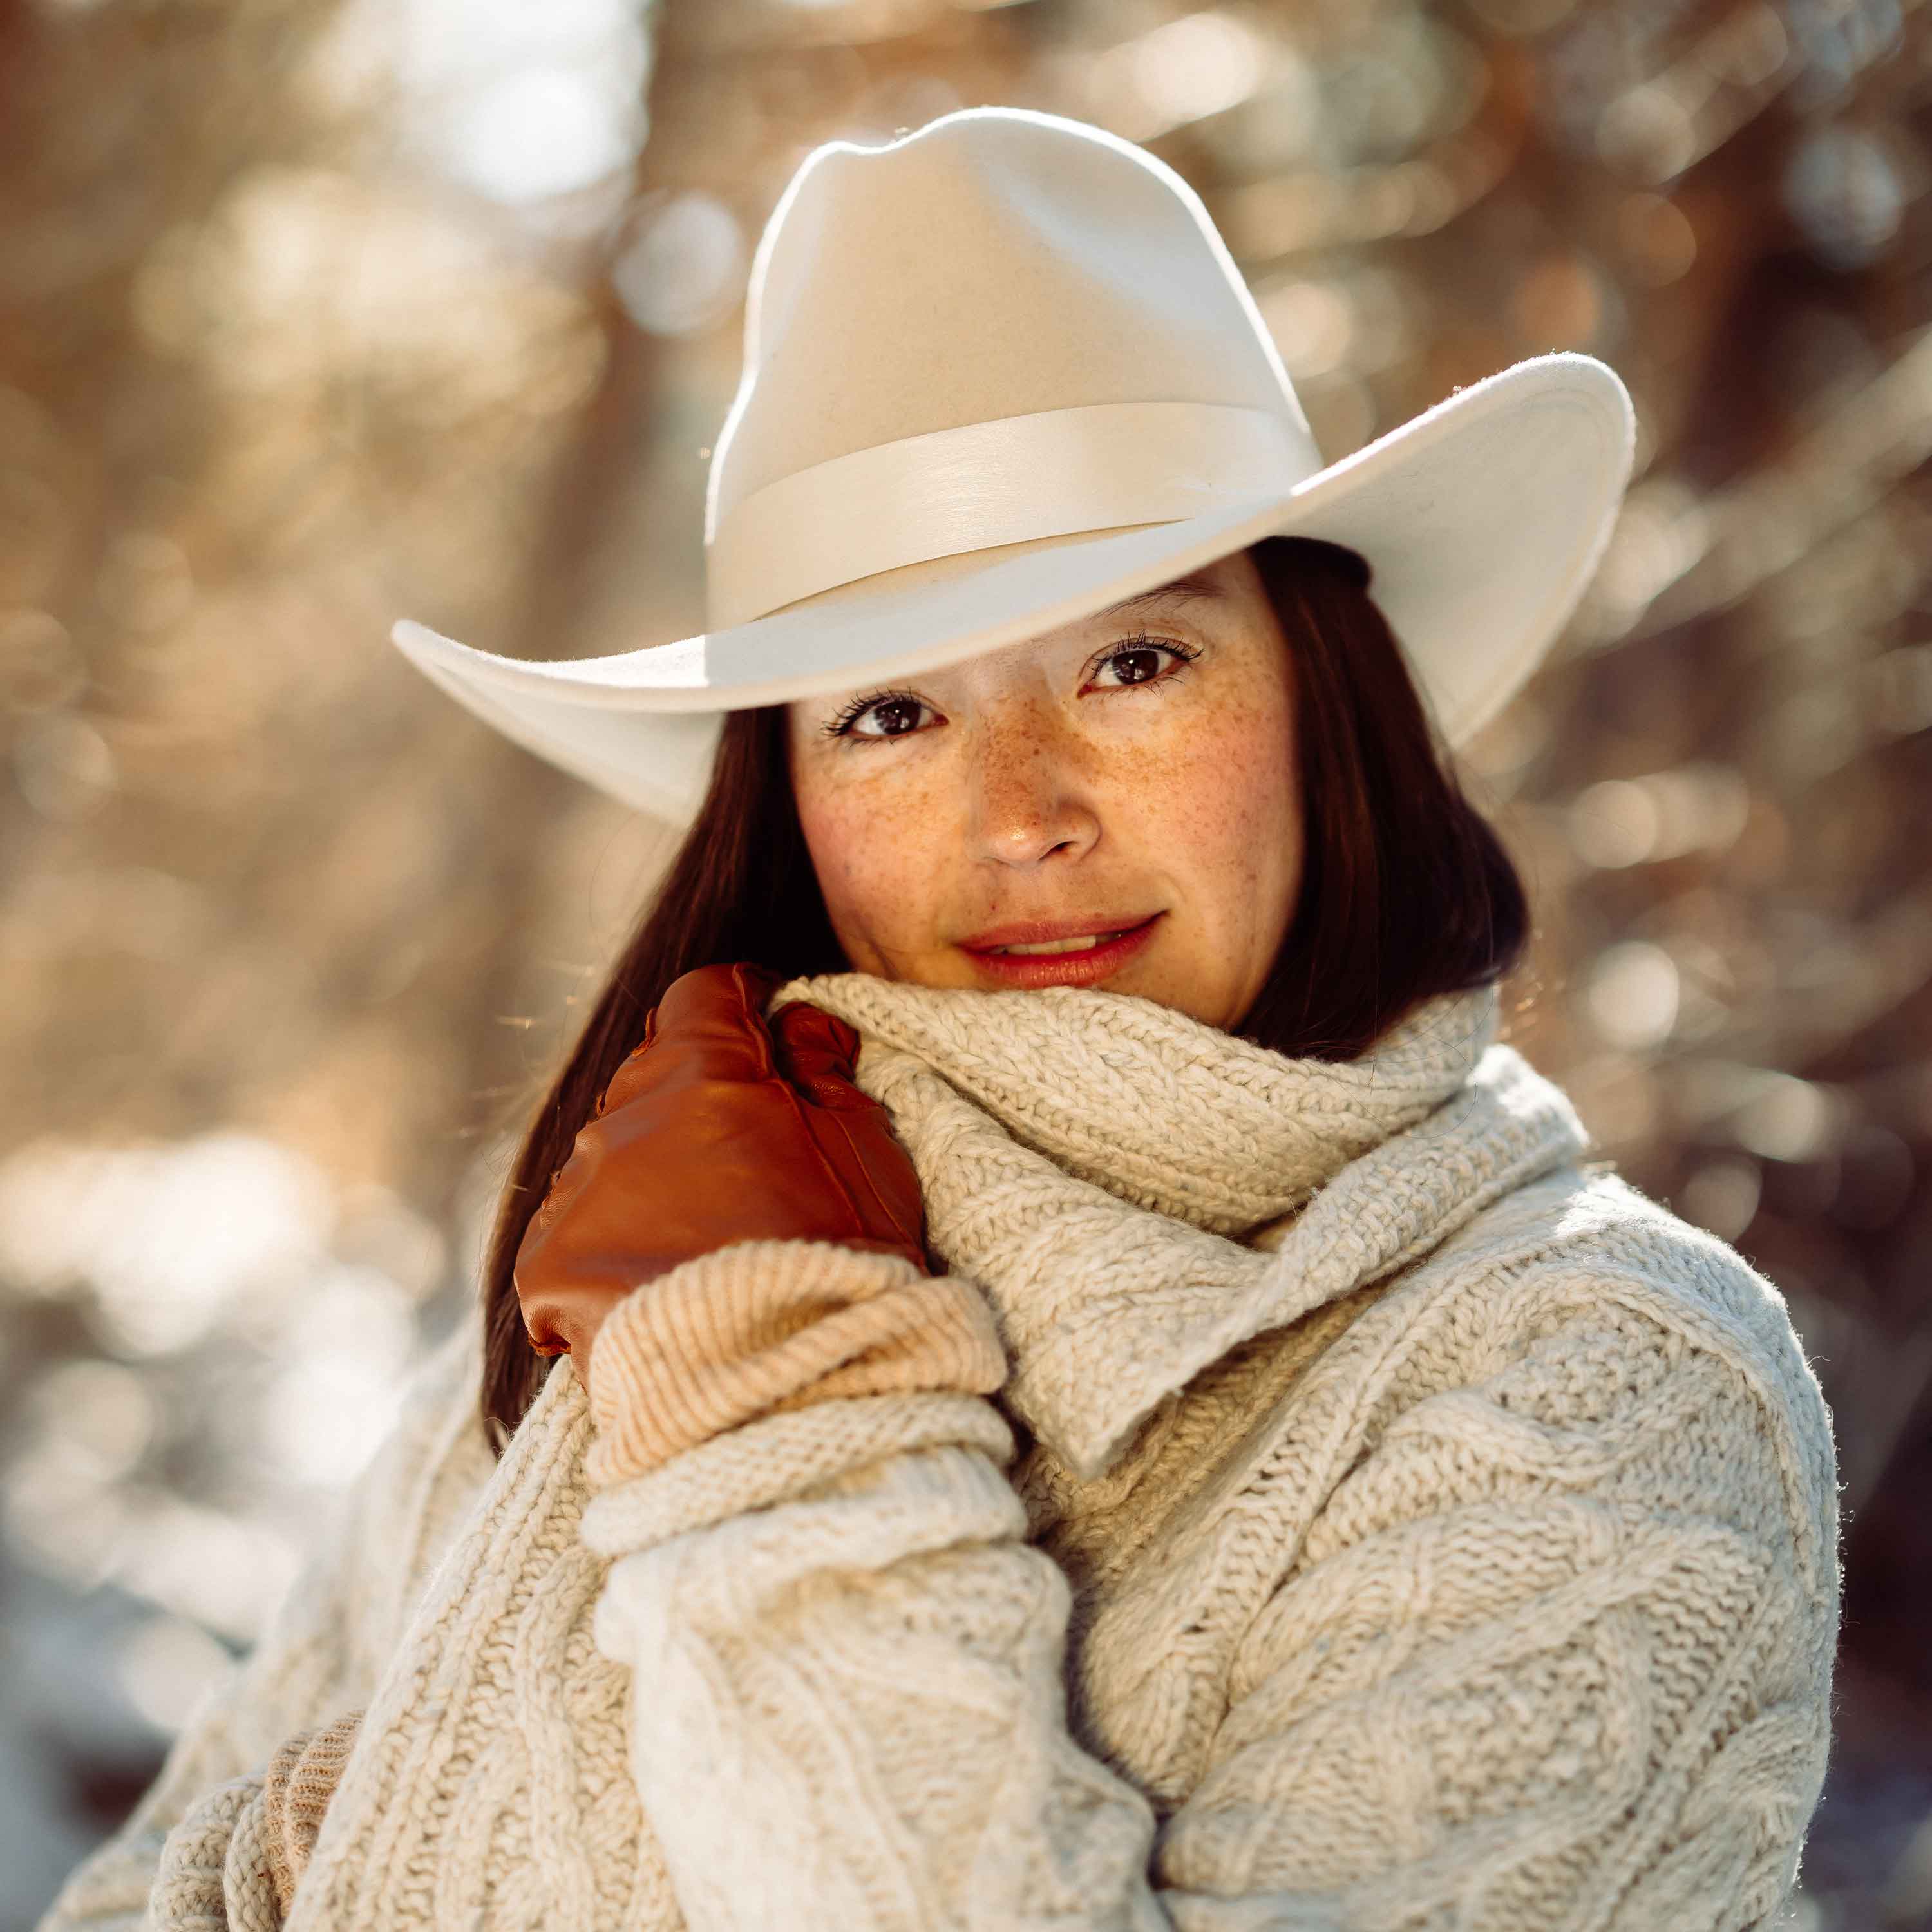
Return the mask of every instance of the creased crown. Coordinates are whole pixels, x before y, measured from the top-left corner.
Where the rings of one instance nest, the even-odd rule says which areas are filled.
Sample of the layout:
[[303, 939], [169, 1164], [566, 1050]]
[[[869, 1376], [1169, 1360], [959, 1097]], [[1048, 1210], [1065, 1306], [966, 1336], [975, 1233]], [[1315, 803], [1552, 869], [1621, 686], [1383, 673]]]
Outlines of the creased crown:
[[833, 459], [930, 433], [1096, 404], [1197, 403], [1264, 412], [1282, 425], [1297, 476], [1321, 467], [1305, 416], [1249, 292], [1198, 198], [1173, 170], [1143, 150], [1087, 124], [1014, 109], [971, 109], [881, 147], [827, 143], [803, 163], [769, 223], [754, 264], [747, 310], [744, 378], [713, 456], [707, 507], [706, 542], [746, 498]]

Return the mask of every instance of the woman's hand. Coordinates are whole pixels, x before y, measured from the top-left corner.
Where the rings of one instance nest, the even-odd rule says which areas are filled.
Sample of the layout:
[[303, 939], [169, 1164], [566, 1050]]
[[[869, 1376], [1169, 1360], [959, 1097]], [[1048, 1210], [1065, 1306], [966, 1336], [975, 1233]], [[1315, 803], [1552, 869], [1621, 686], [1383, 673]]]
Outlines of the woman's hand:
[[801, 1238], [904, 1256], [926, 1273], [922, 1197], [915, 1168], [892, 1133], [885, 1109], [852, 1084], [860, 1036], [845, 1023], [803, 1002], [787, 1006], [767, 1028], [762, 1011], [781, 980], [765, 968], [738, 963], [704, 967], [677, 979], [646, 1020], [644, 1042], [620, 1066], [526, 1230], [513, 1274], [526, 1327], [539, 1353], [570, 1352], [580, 1374], [602, 1319], [632, 1290], [694, 1257], [742, 1240]]

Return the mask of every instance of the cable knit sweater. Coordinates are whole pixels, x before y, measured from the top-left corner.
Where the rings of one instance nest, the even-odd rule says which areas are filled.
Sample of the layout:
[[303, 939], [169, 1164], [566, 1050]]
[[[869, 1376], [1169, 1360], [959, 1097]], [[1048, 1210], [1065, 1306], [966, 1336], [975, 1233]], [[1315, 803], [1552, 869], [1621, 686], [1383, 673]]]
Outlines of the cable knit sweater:
[[1493, 988], [1428, 1002], [1351, 1064], [1283, 1058], [1144, 1001], [1088, 991], [961, 993], [838, 974], [790, 986], [860, 1029], [860, 1084], [886, 1103], [922, 1178], [939, 1282], [898, 1260], [812, 1243], [746, 1243], [691, 1262], [622, 1302], [600, 1333], [584, 1386], [560, 1365], [498, 1462], [476, 1418], [479, 1327], [467, 1322], [418, 1372], [403, 1413], [256, 1651], [202, 1704], [124, 1828], [75, 1872], [41, 1928], [379, 1929], [910, 1932], [953, 1928], [1342, 1932], [1342, 1928], [1736, 1928], [1766, 1924], [1789, 1892], [1824, 1767], [1839, 1582], [1829, 1418], [1774, 1288], [1738, 1255], [1595, 1164], [1566, 1096], [1497, 1038]]

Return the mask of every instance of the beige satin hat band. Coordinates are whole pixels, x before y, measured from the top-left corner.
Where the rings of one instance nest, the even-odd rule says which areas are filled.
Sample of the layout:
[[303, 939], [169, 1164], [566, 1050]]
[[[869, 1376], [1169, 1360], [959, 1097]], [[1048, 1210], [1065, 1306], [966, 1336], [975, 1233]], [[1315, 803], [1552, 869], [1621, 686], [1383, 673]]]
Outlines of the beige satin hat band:
[[1251, 408], [1186, 402], [1126, 402], [1054, 410], [928, 433], [842, 456], [778, 481], [731, 507], [709, 540], [710, 628], [726, 629], [828, 589], [912, 563], [1037, 538], [1184, 519], [1269, 494], [1322, 467], [1311, 439], [1276, 414]]

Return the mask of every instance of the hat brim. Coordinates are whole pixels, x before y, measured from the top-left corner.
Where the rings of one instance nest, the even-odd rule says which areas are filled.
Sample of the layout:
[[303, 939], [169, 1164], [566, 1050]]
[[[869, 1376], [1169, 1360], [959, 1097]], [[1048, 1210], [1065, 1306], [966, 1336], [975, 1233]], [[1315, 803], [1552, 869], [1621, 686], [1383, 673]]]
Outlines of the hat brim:
[[1076, 620], [1274, 534], [1323, 538], [1360, 550], [1374, 568], [1371, 593], [1401, 645], [1426, 706], [1451, 746], [1466, 740], [1522, 686], [1574, 611], [1606, 547], [1635, 456], [1634, 410], [1622, 379], [1598, 358], [1567, 351], [1528, 359], [1469, 386], [1292, 487], [1188, 519], [1032, 548], [936, 582], [872, 580], [728, 629], [613, 655], [546, 662], [513, 658], [467, 646], [406, 620], [393, 627], [392, 641], [433, 681], [506, 736], [623, 802], [680, 824], [700, 804], [724, 712], [902, 680], [994, 650]]

